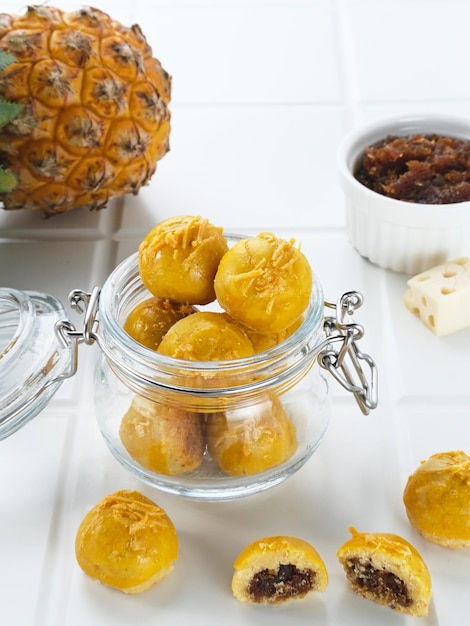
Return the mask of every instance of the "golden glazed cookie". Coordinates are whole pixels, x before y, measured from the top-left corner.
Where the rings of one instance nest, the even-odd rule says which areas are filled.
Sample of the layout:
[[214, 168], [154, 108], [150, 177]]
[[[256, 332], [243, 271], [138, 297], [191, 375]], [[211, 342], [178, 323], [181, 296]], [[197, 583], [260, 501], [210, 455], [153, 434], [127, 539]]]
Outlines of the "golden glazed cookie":
[[88, 512], [79, 526], [76, 537], [75, 548], [77, 561], [84, 572], [93, 579], [129, 594], [142, 592], [161, 581], [172, 570], [178, 555], [178, 540], [174, 525], [164, 510], [137, 491], [121, 490], [105, 497]]
[[159, 353], [176, 358], [194, 361], [213, 361], [238, 359], [254, 355], [254, 348], [246, 333], [223, 313], [199, 311], [176, 322], [169, 330], [163, 339], [158, 349]]
[[136, 395], [120, 424], [120, 437], [124, 446], [132, 458], [138, 462], [141, 466], [154, 472], [166, 475], [179, 475], [188, 473], [198, 468], [202, 461], [206, 445], [204, 434], [204, 415], [157, 403]]
[[312, 273], [308, 260], [294, 245], [295, 241], [278, 238], [272, 233], [263, 232], [254, 237], [247, 238], [237, 242], [222, 258], [215, 277], [215, 292], [220, 306], [231, 316], [248, 327], [260, 333], [279, 333], [292, 326], [305, 310], [310, 298], [312, 287]]
[[404, 503], [409, 520], [412, 525], [423, 537], [432, 542], [453, 549], [465, 548], [470, 546], [470, 458], [464, 451], [452, 451], [435, 454], [421, 464], [409, 478], [404, 491]]
[[328, 585], [328, 575], [324, 562], [314, 547], [304, 540], [295, 537], [285, 536], [274, 536], [257, 540], [243, 549], [234, 562], [234, 572], [232, 580], [232, 590], [235, 597], [242, 602], [267, 603], [276, 605], [292, 599], [299, 599], [304, 597], [312, 591], [323, 591]]
[[206, 304], [215, 300], [214, 279], [220, 260], [228, 249], [228, 243], [220, 228], [213, 225], [206, 219], [198, 216], [175, 216], [167, 219], [156, 225], [147, 235], [139, 246], [139, 272], [143, 282], [152, 295], [190, 304]]
[[300, 317], [295, 323], [286, 329], [280, 332], [264, 333], [260, 333], [242, 325], [241, 326], [249, 338], [253, 346], [255, 353], [266, 351], [281, 343], [295, 332], [300, 326], [304, 318]]
[[432, 593], [430, 573], [419, 552], [409, 543], [399, 536], [388, 533], [362, 533], [351, 527], [350, 530], [352, 537], [340, 547], [337, 553], [338, 559], [343, 566], [348, 580], [355, 593], [378, 604], [390, 607], [397, 612], [417, 616], [427, 616]]
[[219, 467], [226, 473], [232, 476], [241, 476], [259, 473], [282, 464], [291, 458], [297, 449], [296, 429], [279, 398], [274, 394], [268, 394], [262, 403], [245, 407], [238, 408], [221, 413], [208, 414], [206, 429], [208, 451]]
[[136, 305], [126, 319], [123, 328], [136, 341], [149, 348], [155, 350], [157, 349], [163, 337], [172, 325], [180, 319], [198, 311], [195, 307], [156, 297], [152, 297]]

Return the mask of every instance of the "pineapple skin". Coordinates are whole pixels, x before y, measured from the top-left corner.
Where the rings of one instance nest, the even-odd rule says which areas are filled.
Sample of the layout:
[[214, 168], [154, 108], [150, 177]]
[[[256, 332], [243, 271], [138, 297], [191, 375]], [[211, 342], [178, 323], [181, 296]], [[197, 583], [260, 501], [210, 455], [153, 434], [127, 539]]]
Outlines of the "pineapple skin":
[[19, 184], [12, 192], [0, 193], [0, 201], [6, 210], [29, 209], [43, 212], [47, 217], [82, 206], [92, 210], [104, 208], [110, 198], [129, 193], [137, 194], [141, 186], [147, 184], [155, 172], [157, 163], [169, 150], [171, 78], [155, 57], [138, 24], [127, 28], [96, 8], [85, 7], [71, 13], [47, 6], [29, 6], [22, 17], [0, 13], [0, 48], [14, 55], [18, 60], [0, 72], [0, 97], [23, 105], [23, 113], [0, 130], [0, 163], [16, 176]]

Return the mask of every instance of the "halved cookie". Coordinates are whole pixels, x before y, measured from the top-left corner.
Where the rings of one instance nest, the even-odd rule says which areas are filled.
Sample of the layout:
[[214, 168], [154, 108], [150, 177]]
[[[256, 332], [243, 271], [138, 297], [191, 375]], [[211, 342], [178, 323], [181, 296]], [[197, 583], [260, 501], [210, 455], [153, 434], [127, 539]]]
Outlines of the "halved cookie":
[[421, 556], [413, 546], [400, 536], [389, 533], [370, 533], [358, 532], [355, 528], [349, 527], [352, 537], [340, 547], [337, 553], [338, 559], [343, 566], [348, 580], [355, 593], [365, 598], [389, 607], [398, 612], [418, 616], [427, 616], [432, 593], [430, 573]]
[[234, 574], [232, 580], [232, 590], [235, 597], [243, 602], [278, 604], [289, 600], [302, 598], [312, 591], [323, 591], [328, 583], [328, 574], [324, 563], [319, 554], [311, 544], [299, 538], [287, 536], [274, 536], [260, 539], [255, 541], [243, 549], [234, 562]]

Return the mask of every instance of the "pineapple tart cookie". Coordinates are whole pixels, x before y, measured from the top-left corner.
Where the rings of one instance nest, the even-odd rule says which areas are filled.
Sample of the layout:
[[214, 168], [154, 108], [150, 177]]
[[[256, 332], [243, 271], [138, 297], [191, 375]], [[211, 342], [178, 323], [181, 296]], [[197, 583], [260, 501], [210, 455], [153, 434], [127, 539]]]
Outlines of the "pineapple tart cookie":
[[170, 405], [157, 403], [140, 396], [135, 396], [129, 408], [122, 419], [120, 427], [120, 439], [130, 456], [146, 469], [165, 475], [182, 475], [197, 469], [202, 462], [206, 445], [204, 431], [204, 415], [177, 408]]
[[287, 241], [277, 237], [273, 233], [264, 232], [255, 236], [238, 241], [222, 258], [215, 277], [215, 292], [220, 306], [231, 316], [258, 333], [278, 333], [284, 331], [295, 323], [307, 307], [312, 289], [312, 272], [308, 260], [294, 244], [294, 240]]
[[359, 532], [350, 526], [352, 537], [340, 547], [337, 553], [338, 560], [343, 566], [348, 580], [355, 593], [364, 598], [389, 607], [397, 612], [417, 616], [427, 616], [432, 592], [429, 571], [421, 556], [415, 548], [403, 538], [389, 533], [369, 533]]
[[214, 279], [220, 260], [229, 248], [221, 228], [213, 225], [206, 219], [198, 216], [177, 216], [166, 219], [155, 226], [147, 235], [139, 246], [139, 271], [143, 283], [154, 296], [191, 304], [207, 304], [215, 300]]
[[151, 500], [136, 491], [120, 490], [111, 495], [107, 495], [86, 514], [77, 531], [75, 547], [77, 561], [84, 572], [93, 579], [129, 594], [143, 592], [159, 582], [171, 572], [178, 555], [178, 541], [175, 527], [165, 511]]
[[135, 306], [127, 318], [123, 326], [124, 330], [135, 340], [150, 349], [157, 350], [163, 337], [172, 325], [180, 319], [197, 311], [197, 309], [190, 305], [178, 303], [162, 298], [153, 297], [147, 299]]
[[403, 497], [407, 515], [412, 526], [426, 539], [434, 543], [453, 549], [465, 548], [470, 546], [470, 458], [464, 451], [451, 451], [438, 453], [431, 456], [418, 467], [409, 477], [405, 487]]
[[85, 7], [68, 13], [44, 3], [27, 7], [24, 15], [0, 14], [0, 53], [11, 54], [0, 73], [0, 98], [18, 107], [17, 114], [0, 129], [0, 162], [11, 175], [13, 182], [8, 188], [0, 187], [0, 200], [6, 210], [25, 208], [40, 211], [49, 216], [79, 207], [99, 209], [105, 206], [110, 198], [129, 193], [135, 194], [153, 177], [157, 162], [169, 151], [171, 78], [156, 59], [139, 26], [125, 27], [97, 8]]
[[311, 592], [325, 590], [328, 583], [328, 574], [324, 563], [319, 554], [311, 544], [299, 538], [287, 536], [275, 536], [258, 539], [243, 549], [234, 562], [234, 572], [232, 580], [232, 589], [234, 597], [242, 602], [265, 603], [277, 605], [293, 599], [301, 599]]
[[158, 352], [167, 356], [194, 361], [212, 361], [237, 359], [251, 356], [255, 353], [253, 346], [248, 336], [238, 324], [222, 313], [207, 311], [199, 311], [176, 322], [168, 331], [159, 345]]
[[267, 394], [264, 401], [252, 406], [235, 408], [224, 412], [209, 414], [207, 418], [207, 444], [209, 453], [221, 470], [232, 476], [239, 476], [250, 475], [262, 472], [285, 462], [291, 458], [297, 449], [297, 439], [295, 427], [278, 396], [273, 393]]
[[291, 336], [300, 326], [304, 318], [300, 317], [296, 322], [284, 330], [279, 332], [265, 333], [261, 333], [253, 330], [242, 324], [239, 324], [248, 336], [256, 353], [262, 352], [272, 348]]

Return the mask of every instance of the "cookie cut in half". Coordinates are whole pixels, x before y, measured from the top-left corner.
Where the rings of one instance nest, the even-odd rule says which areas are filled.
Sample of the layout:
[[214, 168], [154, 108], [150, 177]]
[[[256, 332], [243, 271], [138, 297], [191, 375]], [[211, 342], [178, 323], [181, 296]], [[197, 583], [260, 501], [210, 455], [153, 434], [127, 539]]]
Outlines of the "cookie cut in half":
[[304, 597], [312, 591], [323, 591], [328, 585], [328, 574], [324, 563], [317, 551], [307, 542], [299, 538], [287, 536], [274, 536], [260, 539], [255, 541], [243, 549], [234, 562], [234, 572], [232, 580], [232, 590], [235, 597], [242, 602], [265, 603], [276, 605], [292, 599], [299, 599]]
[[345, 571], [348, 580], [355, 593], [378, 604], [390, 607], [397, 612], [417, 616], [427, 616], [432, 592], [429, 571], [421, 556], [413, 546], [400, 536], [389, 533], [370, 533], [358, 532], [355, 528], [349, 527], [352, 537], [339, 548], [337, 556]]

